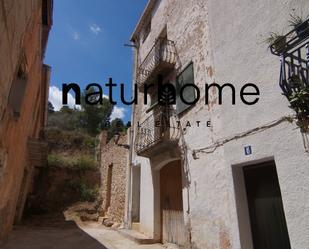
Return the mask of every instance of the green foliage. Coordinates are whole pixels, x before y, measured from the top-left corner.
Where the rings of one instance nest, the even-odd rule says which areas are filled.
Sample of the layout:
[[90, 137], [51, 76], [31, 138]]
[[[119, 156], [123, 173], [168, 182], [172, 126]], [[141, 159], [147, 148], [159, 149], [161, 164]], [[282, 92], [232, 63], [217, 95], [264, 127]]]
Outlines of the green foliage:
[[280, 53], [281, 52], [286, 48], [286, 37], [284, 35], [273, 32], [272, 31], [269, 35], [269, 36], [265, 41], [269, 46], [274, 45], [275, 50]]
[[124, 132], [126, 129], [126, 127], [121, 119], [117, 118], [113, 120], [110, 124], [108, 131], [108, 139], [111, 139], [115, 134]]
[[80, 200], [82, 201], [86, 201], [91, 202], [95, 201], [96, 198], [98, 194], [98, 189], [96, 188], [89, 188], [86, 184], [82, 183], [81, 183], [79, 191], [80, 191]]
[[94, 149], [96, 145], [98, 142], [95, 138], [87, 134], [83, 133], [79, 131], [70, 131], [62, 130], [58, 128], [48, 128], [45, 133], [46, 139], [48, 142], [50, 151], [51, 150], [57, 150], [55, 151], [62, 150], [60, 151], [67, 150], [82, 150], [85, 152], [89, 152], [94, 153]]
[[74, 159], [73, 158], [72, 164], [73, 168], [79, 170], [83, 171], [86, 170], [93, 169], [97, 168], [97, 164], [95, 160], [89, 156], [83, 155]]
[[65, 164], [64, 159], [60, 156], [56, 154], [49, 154], [48, 157], [48, 166], [51, 167], [60, 167], [58, 166], [63, 165]]
[[[88, 96], [89, 101], [99, 101], [99, 95], [97, 96], [94, 88], [91, 88], [87, 91], [85, 90], [81, 98], [81, 109], [73, 109], [67, 106], [63, 106], [60, 111], [54, 111], [51, 102], [50, 105], [50, 110], [48, 117], [48, 127], [50, 128], [57, 129], [63, 131], [72, 131], [87, 134], [93, 137], [100, 133], [102, 129], [108, 130], [109, 137], [112, 137], [115, 133], [125, 131], [126, 127], [121, 119], [117, 119], [110, 122], [110, 117], [113, 110], [113, 106], [107, 98], [102, 98], [100, 103], [92, 105], [86, 103], [85, 96]], [[93, 140], [89, 140], [85, 143], [88, 145], [95, 144]], [[92, 92], [94, 95], [89, 96]], [[109, 127], [105, 124], [110, 124]]]
[[[68, 131], [78, 131], [85, 132], [92, 136], [97, 135], [102, 129], [104, 124], [110, 120], [110, 116], [112, 112], [113, 107], [107, 98], [103, 98], [101, 103], [93, 105], [86, 104], [85, 99], [85, 95], [95, 91], [92, 87], [87, 91], [85, 90], [82, 96], [81, 110], [77, 109], [72, 109], [67, 106], [63, 106], [60, 111], [54, 112], [50, 112], [48, 118], [48, 127], [52, 127]], [[51, 103], [50, 107], [53, 105]]]
[[290, 107], [295, 110], [298, 115], [303, 116], [308, 116], [309, 114], [309, 88], [307, 87], [302, 89], [301, 89], [298, 91], [294, 92], [289, 96], [289, 100], [291, 105]]
[[83, 128], [91, 135], [97, 135], [104, 126], [110, 119], [111, 114], [113, 109], [113, 104], [112, 106], [108, 99], [104, 98], [102, 98], [102, 104], [90, 105], [85, 102], [85, 96], [90, 93], [94, 93], [94, 88], [90, 88], [89, 90], [84, 92], [82, 98], [82, 107], [83, 111], [81, 117], [81, 123]]
[[68, 183], [68, 187], [79, 194], [80, 201], [84, 202], [86, 201], [91, 202], [95, 201], [95, 200], [99, 193], [99, 191], [98, 187], [92, 188], [87, 185], [82, 179], [78, 180], [71, 181]]
[[51, 167], [58, 167], [69, 168], [75, 170], [82, 171], [89, 170], [93, 170], [98, 168], [97, 162], [89, 155], [66, 155], [58, 153], [48, 154], [48, 166]]
[[295, 28], [302, 24], [306, 19], [308, 19], [309, 16], [308, 16], [304, 18], [301, 16], [294, 14], [290, 14], [290, 21], [289, 19], [290, 26], [294, 27]]
[[68, 107], [63, 107], [60, 111], [51, 113], [49, 113], [48, 118], [48, 127], [58, 128], [58, 129], [66, 131], [74, 131], [72, 130], [80, 131], [82, 130], [82, 126], [81, 121], [82, 112], [79, 110], [75, 109], [71, 109]]
[[54, 107], [50, 101], [48, 101], [48, 113], [54, 113], [55, 112]]
[[296, 112], [298, 121], [297, 120], [297, 125], [300, 127], [303, 132], [308, 132], [309, 130], [309, 86], [302, 81], [299, 76], [295, 75], [290, 78], [288, 82], [292, 89], [289, 93], [285, 94], [288, 99], [290, 103], [290, 108], [291, 108]]

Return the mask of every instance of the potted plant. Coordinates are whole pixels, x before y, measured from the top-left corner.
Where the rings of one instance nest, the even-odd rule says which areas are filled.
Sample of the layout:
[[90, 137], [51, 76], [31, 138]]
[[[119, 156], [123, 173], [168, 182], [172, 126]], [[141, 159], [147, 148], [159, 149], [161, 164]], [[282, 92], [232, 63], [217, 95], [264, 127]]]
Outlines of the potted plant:
[[276, 53], [281, 54], [285, 51], [287, 44], [286, 40], [286, 36], [273, 32], [271, 32], [269, 36], [265, 41], [265, 42], [269, 44], [269, 47], [273, 47]]
[[286, 96], [288, 99], [290, 103], [290, 108], [291, 108], [296, 112], [298, 121], [297, 124], [301, 129], [304, 133], [309, 131], [309, 125], [308, 127], [309, 121], [309, 86], [304, 83], [298, 75], [294, 75], [289, 78], [289, 84], [291, 88], [291, 90]]
[[309, 25], [308, 20], [305, 20], [305, 19], [309, 18], [307, 17], [304, 19], [300, 16], [295, 15], [291, 14], [290, 15], [291, 19], [289, 20], [290, 26], [292, 26], [295, 30], [299, 38], [303, 38], [309, 35]]

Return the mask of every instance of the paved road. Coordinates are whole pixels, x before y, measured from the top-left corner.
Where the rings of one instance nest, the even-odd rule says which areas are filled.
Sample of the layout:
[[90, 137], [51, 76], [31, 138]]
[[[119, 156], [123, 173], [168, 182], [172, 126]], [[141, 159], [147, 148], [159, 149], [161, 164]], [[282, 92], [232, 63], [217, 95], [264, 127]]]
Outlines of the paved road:
[[123, 236], [118, 232], [114, 230], [108, 229], [98, 223], [91, 222], [89, 223], [82, 223], [78, 222], [78, 226], [74, 221], [69, 221], [65, 222], [62, 215], [52, 216], [31, 218], [30, 220], [26, 220], [22, 226], [18, 226], [14, 228], [5, 244], [0, 244], [0, 249], [165, 249], [161, 244], [145, 245], [140, 245]]
[[8, 239], [5, 243], [0, 244], [0, 249], [108, 249], [86, 233], [82, 230], [73, 222], [63, 222], [62, 224], [52, 225], [30, 226], [28, 225], [15, 227]]

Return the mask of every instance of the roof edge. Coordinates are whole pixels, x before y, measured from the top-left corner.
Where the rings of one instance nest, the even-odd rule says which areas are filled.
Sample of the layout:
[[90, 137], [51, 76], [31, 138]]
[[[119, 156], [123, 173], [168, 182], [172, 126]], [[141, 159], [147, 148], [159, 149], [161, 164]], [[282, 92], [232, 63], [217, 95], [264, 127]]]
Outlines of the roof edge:
[[132, 34], [131, 33], [130, 41], [133, 41], [137, 34], [141, 32], [142, 27], [144, 23], [147, 19], [151, 13], [154, 7], [157, 0], [149, 0], [138, 22]]

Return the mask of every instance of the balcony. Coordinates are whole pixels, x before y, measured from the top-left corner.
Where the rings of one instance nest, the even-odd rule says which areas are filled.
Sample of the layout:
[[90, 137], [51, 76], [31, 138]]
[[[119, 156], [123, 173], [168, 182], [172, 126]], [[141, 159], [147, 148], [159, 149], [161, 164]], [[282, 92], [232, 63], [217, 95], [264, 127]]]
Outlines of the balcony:
[[295, 29], [291, 31], [281, 38], [282, 44], [286, 44], [282, 48], [280, 52], [275, 48], [279, 45], [275, 43], [271, 45], [271, 52], [276, 55], [280, 56], [281, 62], [279, 84], [282, 90], [284, 96], [289, 100], [291, 109], [294, 109], [299, 119], [308, 118], [309, 116], [309, 98], [308, 94], [309, 90], [309, 19], [299, 26], [305, 26], [301, 34]]
[[152, 82], [157, 79], [157, 75], [160, 74], [164, 75], [174, 69], [176, 62], [176, 50], [174, 42], [163, 38], [158, 38], [154, 45], [144, 60], [139, 67], [137, 71], [136, 83], [141, 91], [143, 91], [143, 87], [147, 81], [148, 85]]
[[137, 132], [135, 140], [135, 150], [137, 155], [150, 158], [151, 157], [158, 154], [163, 151], [168, 150], [172, 146], [176, 146], [180, 137], [180, 131], [177, 117], [174, 111], [171, 107], [167, 107], [159, 106], [154, 109], [152, 114], [149, 116], [142, 122], [138, 124]]

